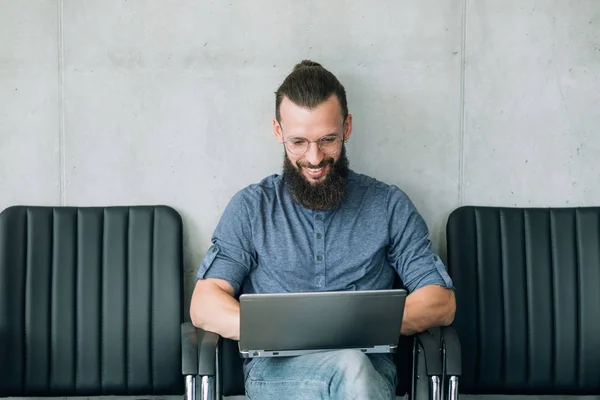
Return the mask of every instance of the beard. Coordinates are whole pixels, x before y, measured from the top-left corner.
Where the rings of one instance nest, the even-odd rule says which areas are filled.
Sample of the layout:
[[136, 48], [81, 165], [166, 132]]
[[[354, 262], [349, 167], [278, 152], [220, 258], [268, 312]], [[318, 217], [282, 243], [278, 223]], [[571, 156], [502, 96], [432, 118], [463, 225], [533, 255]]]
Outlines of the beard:
[[[328, 210], [340, 204], [343, 200], [349, 172], [349, 162], [346, 156], [345, 146], [343, 145], [341, 149], [341, 154], [337, 161], [329, 157], [324, 158], [319, 165], [315, 166], [307, 163], [296, 162], [296, 167], [292, 164], [284, 150], [283, 177], [284, 182], [288, 191], [296, 201], [306, 208], [314, 210]], [[302, 167], [317, 168], [325, 167], [329, 164], [329, 170], [323, 181], [311, 183], [301, 172]]]

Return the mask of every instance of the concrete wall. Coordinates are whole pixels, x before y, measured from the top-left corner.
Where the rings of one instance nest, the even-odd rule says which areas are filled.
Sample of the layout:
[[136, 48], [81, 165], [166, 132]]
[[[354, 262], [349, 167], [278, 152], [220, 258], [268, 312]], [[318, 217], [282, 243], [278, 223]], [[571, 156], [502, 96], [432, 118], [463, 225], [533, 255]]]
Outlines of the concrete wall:
[[282, 150], [271, 134], [275, 89], [299, 59], [308, 58], [321, 62], [344, 82], [356, 125], [348, 149], [352, 168], [404, 188], [427, 220], [436, 246], [444, 254], [444, 226], [449, 212], [463, 204], [534, 206], [600, 205], [600, 3], [595, 0], [568, 1], [532, 0], [315, 1], [191, 1], [152, 2], [139, 0], [0, 0], [0, 208], [15, 204], [75, 205], [170, 204], [184, 216], [188, 297], [196, 267], [210, 243], [211, 234], [225, 205], [237, 190], [281, 169]]

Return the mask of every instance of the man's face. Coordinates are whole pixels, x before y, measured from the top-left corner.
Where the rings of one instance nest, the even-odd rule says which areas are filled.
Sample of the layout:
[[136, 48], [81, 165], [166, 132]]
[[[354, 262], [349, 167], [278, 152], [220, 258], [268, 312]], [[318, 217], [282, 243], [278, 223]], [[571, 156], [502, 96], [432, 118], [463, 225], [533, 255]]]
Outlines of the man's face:
[[352, 116], [348, 115], [344, 123], [341, 110], [337, 96], [333, 95], [314, 109], [309, 109], [295, 104], [287, 98], [283, 99], [280, 105], [281, 124], [274, 118], [273, 123], [274, 133], [280, 144], [287, 140], [296, 139], [307, 139], [311, 142], [307, 151], [300, 155], [291, 153], [286, 147], [286, 153], [290, 162], [306, 180], [310, 184], [316, 184], [324, 181], [331, 172], [333, 165], [341, 157], [341, 149], [333, 154], [326, 154], [319, 149], [317, 140], [327, 137], [335, 137], [339, 140], [348, 140], [352, 130]]
[[[322, 104], [312, 110], [296, 105], [286, 98], [282, 101], [280, 109], [281, 125], [275, 119], [273, 123], [275, 135], [280, 143], [287, 142], [284, 155], [283, 176], [287, 189], [296, 200], [305, 207], [315, 210], [328, 210], [341, 203], [344, 197], [347, 177], [349, 171], [348, 162], [342, 140], [347, 140], [350, 136], [353, 118], [349, 114], [344, 124], [339, 104], [336, 96], [332, 96]], [[320, 139], [321, 145], [316, 144]]]

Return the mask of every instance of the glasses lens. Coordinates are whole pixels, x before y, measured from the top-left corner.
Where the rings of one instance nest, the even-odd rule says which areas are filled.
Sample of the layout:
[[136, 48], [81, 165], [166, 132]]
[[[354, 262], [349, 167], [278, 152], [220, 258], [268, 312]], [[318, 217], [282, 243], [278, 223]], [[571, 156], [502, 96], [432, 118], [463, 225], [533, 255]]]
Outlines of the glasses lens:
[[309, 146], [309, 144], [308, 140], [301, 138], [291, 138], [285, 142], [285, 145], [288, 151], [296, 155], [300, 155], [304, 154], [307, 150]]
[[339, 137], [325, 137], [319, 140], [319, 146], [322, 152], [326, 154], [333, 154], [340, 150], [342, 141]]

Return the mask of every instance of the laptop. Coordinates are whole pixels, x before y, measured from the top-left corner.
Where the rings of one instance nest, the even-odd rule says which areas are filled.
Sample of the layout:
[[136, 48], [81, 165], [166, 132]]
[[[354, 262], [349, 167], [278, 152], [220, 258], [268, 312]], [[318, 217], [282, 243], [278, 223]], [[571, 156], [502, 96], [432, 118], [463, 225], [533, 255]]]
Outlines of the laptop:
[[395, 353], [397, 348], [407, 293], [404, 289], [385, 290], [314, 292], [263, 294], [244, 294], [240, 296], [240, 331], [239, 352], [242, 358], [296, 356], [318, 352], [345, 349], [358, 349], [365, 353]]

